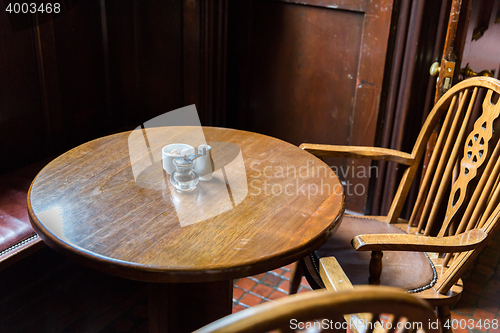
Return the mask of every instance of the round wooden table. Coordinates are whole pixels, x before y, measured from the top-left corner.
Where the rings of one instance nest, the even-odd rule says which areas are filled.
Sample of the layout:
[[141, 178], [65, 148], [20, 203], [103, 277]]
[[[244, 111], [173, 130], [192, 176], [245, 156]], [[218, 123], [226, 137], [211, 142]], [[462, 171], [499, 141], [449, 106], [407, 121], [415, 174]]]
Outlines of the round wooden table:
[[[232, 279], [265, 272], [291, 263], [307, 255], [322, 245], [337, 228], [344, 210], [344, 198], [340, 182], [332, 170], [319, 159], [291, 144], [274, 138], [254, 133], [223, 128], [197, 127], [158, 127], [125, 132], [97, 139], [70, 150], [49, 163], [34, 179], [28, 194], [28, 211], [33, 226], [45, 243], [86, 265], [104, 272], [126, 278], [150, 282], [150, 331], [185, 332], [195, 329], [232, 312]], [[162, 167], [161, 148], [172, 143], [187, 143], [194, 147], [206, 143], [211, 144], [215, 170], [211, 181], [200, 182], [194, 191], [180, 193], [174, 189]]]

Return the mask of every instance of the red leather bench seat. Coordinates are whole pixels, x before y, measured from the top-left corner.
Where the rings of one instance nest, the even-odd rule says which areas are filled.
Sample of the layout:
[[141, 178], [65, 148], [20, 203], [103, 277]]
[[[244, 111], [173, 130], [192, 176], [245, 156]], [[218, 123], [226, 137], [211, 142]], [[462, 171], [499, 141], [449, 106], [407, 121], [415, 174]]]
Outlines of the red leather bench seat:
[[39, 249], [43, 244], [32, 228], [28, 218], [27, 207], [27, 193], [30, 185], [35, 176], [43, 167], [48, 161], [42, 161], [0, 176], [0, 268], [5, 267], [33, 252]]

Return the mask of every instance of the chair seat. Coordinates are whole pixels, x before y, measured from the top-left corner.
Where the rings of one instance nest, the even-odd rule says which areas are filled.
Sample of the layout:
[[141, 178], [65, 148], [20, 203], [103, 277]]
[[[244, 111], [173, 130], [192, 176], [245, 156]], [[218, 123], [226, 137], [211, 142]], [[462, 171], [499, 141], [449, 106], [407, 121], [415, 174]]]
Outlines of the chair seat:
[[[334, 256], [341, 266], [353, 285], [364, 284], [368, 284], [369, 274], [369, 264], [371, 256], [371, 251], [355, 251], [351, 244], [351, 240], [356, 236], [362, 234], [404, 234], [404, 231], [390, 224], [365, 217], [345, 216], [339, 228], [334, 235], [330, 238], [328, 242], [315, 252], [316, 258]], [[432, 263], [425, 253], [418, 252], [384, 251], [382, 260], [383, 266], [381, 278], [381, 284], [384, 285], [398, 287], [411, 291], [419, 291], [427, 289], [433, 286], [437, 278], [437, 273]]]

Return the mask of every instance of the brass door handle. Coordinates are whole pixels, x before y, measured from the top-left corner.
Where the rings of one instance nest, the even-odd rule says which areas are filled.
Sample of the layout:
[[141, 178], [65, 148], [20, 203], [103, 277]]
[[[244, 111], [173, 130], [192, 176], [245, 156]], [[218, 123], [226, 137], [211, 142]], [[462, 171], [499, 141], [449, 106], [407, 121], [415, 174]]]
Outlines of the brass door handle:
[[[431, 76], [438, 76], [437, 81], [438, 85], [441, 77], [443, 81], [441, 89], [443, 93], [447, 91], [452, 85], [454, 75], [455, 67], [455, 62], [442, 59], [441, 63], [437, 62], [433, 63], [429, 71]], [[441, 75], [441, 65], [445, 66], [442, 72], [442, 76], [440, 77], [438, 75]]]
[[438, 62], [434, 62], [431, 66], [429, 71], [431, 76], [437, 76], [439, 74], [440, 68], [440, 63]]
[[492, 71], [486, 70], [484, 70], [480, 72], [476, 72], [472, 70], [469, 66], [469, 64], [468, 63], [464, 69], [463, 67], [460, 71], [460, 74], [465, 77], [473, 77], [480, 76], [493, 77], [493, 75]]

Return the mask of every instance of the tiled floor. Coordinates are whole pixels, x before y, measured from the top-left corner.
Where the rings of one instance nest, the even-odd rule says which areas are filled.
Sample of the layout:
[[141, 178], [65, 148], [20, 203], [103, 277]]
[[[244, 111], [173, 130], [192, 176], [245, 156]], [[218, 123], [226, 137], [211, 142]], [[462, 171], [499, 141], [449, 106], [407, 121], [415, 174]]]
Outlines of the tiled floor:
[[[288, 294], [290, 274], [293, 264], [264, 273], [253, 276], [240, 279], [234, 281], [233, 296], [233, 313], [246, 309], [267, 301], [271, 301], [285, 296]], [[299, 292], [310, 291], [312, 290], [304, 277]]]
[[[462, 329], [459, 327], [453, 331], [456, 333], [467, 332], [500, 332], [500, 267], [499, 263], [500, 255], [500, 233], [497, 232], [490, 241], [486, 247], [475, 261], [471, 268], [467, 270], [463, 276], [464, 286], [464, 290], [460, 299], [453, 309], [452, 316], [463, 323], [466, 321], [471, 323], [470, 327], [475, 327], [472, 329]], [[495, 328], [486, 329], [483, 325], [486, 321], [495, 324]]]
[[[463, 277], [465, 287], [460, 300], [452, 309], [452, 320], [455, 319], [453, 330], [456, 333], [476, 333], [483, 332], [500, 333], [500, 264], [500, 233], [497, 233], [475, 261], [471, 268], [466, 271]], [[271, 301], [287, 295], [292, 264], [278, 269], [257, 275], [240, 279], [234, 281], [233, 296], [233, 313], [237, 312], [267, 301]], [[312, 290], [304, 277], [299, 292]], [[489, 329], [485, 327], [485, 323], [489, 324]]]

